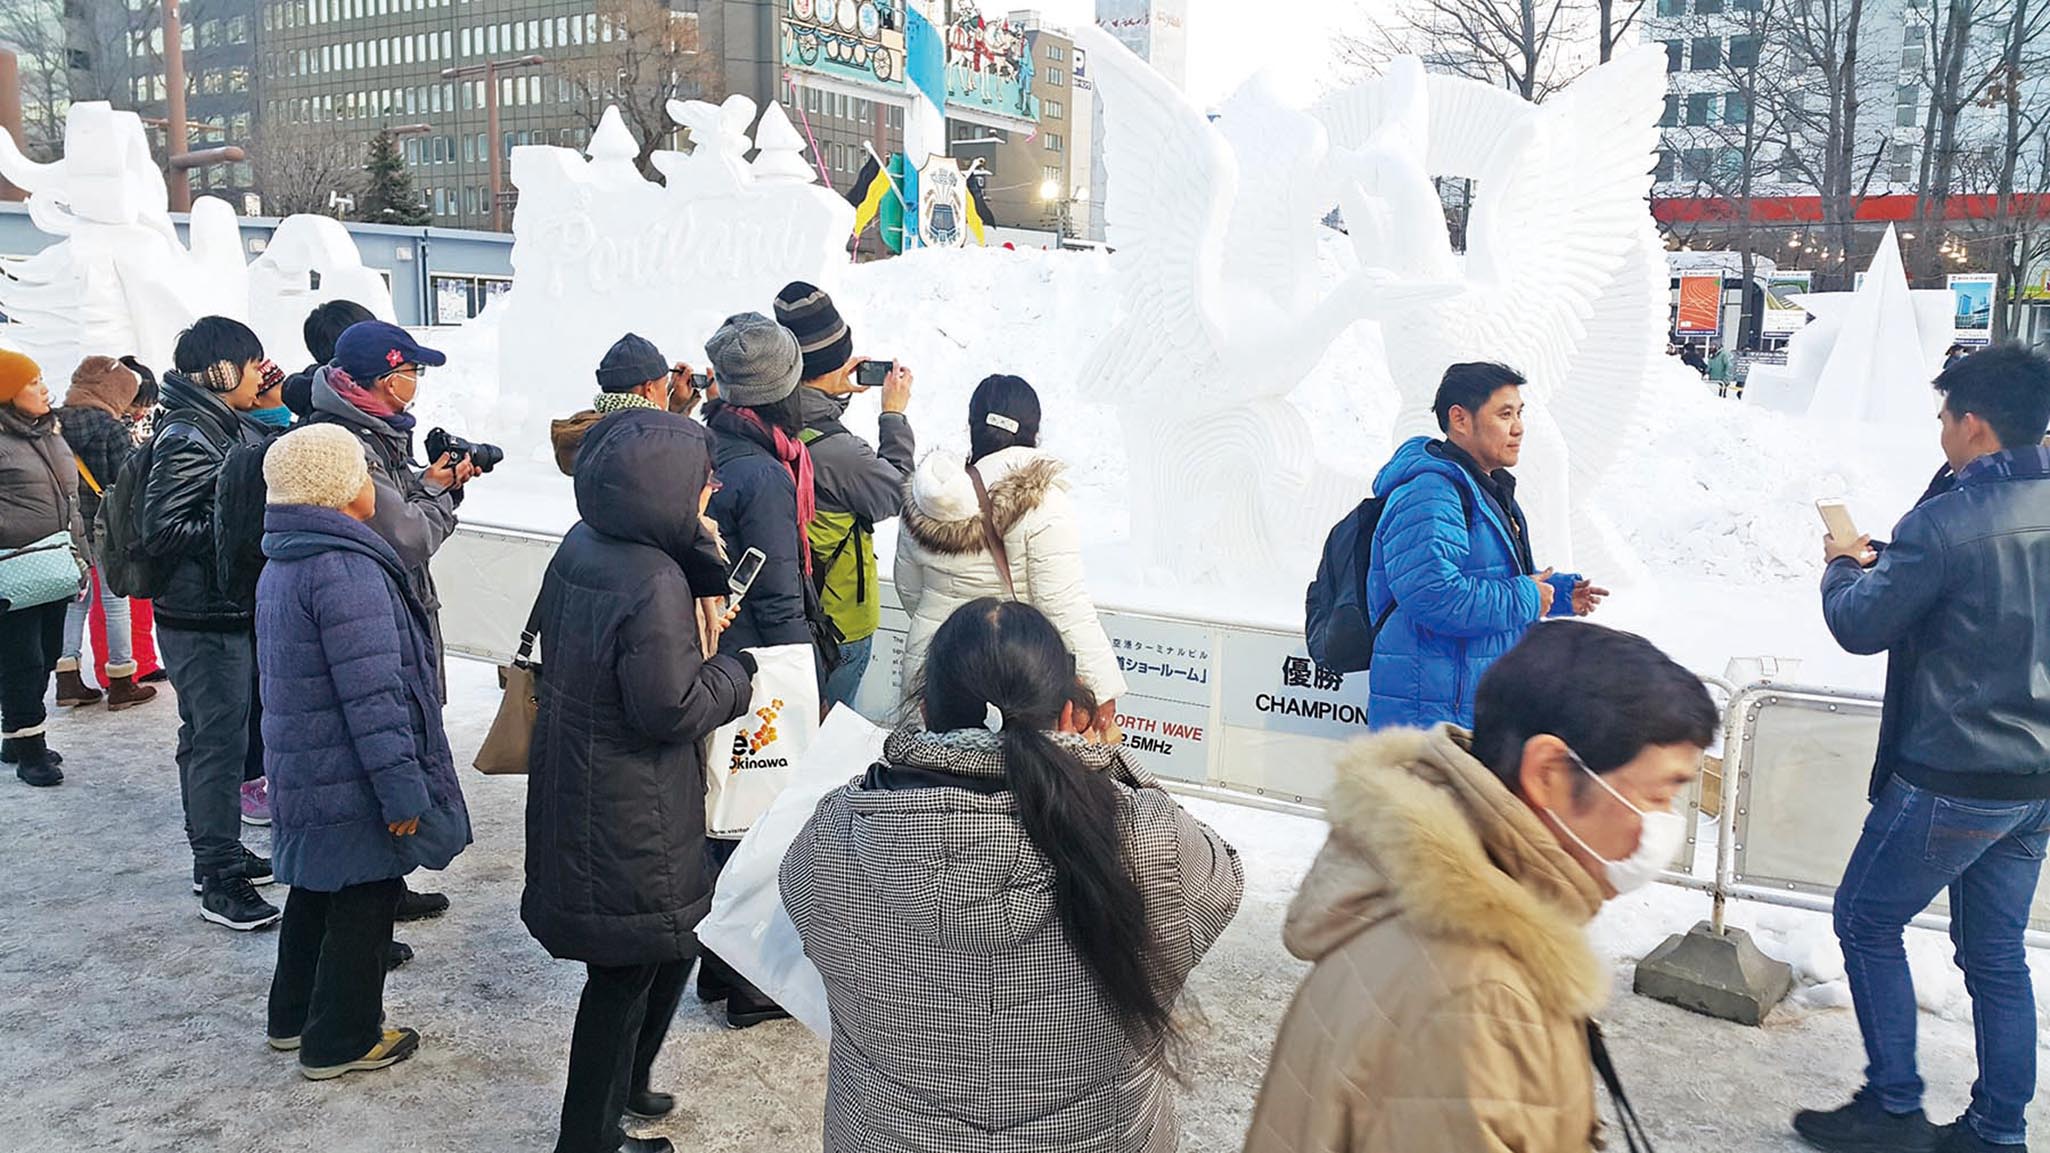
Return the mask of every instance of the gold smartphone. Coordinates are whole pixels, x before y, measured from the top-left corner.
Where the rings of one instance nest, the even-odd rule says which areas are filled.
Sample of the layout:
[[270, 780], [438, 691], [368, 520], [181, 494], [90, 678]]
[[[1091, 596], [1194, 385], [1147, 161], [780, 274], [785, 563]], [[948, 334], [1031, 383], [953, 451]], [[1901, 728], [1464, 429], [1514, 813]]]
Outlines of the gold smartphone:
[[1816, 507], [1824, 522], [1830, 536], [1839, 544], [1847, 546], [1857, 541], [1860, 535], [1844, 501], [1839, 499], [1825, 499], [1816, 501]]

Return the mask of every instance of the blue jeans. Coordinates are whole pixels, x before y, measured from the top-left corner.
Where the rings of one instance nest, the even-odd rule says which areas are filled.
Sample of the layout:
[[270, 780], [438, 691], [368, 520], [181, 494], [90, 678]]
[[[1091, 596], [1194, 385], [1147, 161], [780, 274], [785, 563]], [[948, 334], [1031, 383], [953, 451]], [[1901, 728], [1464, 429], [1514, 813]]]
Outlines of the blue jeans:
[[2023, 938], [2050, 834], [2050, 801], [1982, 801], [1936, 795], [1893, 777], [1876, 798], [1835, 899], [1835, 921], [1868, 1061], [1865, 1091], [1890, 1113], [1911, 1113], [1921, 1108], [1924, 1084], [1916, 1069], [1917, 1004], [1903, 942], [1904, 927], [1947, 888], [1950, 894], [1951, 936], [1973, 1005], [1979, 1075], [1965, 1119], [1989, 1143], [2025, 1143], [2025, 1110], [2036, 1087], [2036, 1015]]
[[821, 705], [822, 712], [838, 704], [851, 707], [871, 659], [874, 641], [872, 635], [859, 641], [845, 642], [841, 645], [841, 662], [827, 679]]

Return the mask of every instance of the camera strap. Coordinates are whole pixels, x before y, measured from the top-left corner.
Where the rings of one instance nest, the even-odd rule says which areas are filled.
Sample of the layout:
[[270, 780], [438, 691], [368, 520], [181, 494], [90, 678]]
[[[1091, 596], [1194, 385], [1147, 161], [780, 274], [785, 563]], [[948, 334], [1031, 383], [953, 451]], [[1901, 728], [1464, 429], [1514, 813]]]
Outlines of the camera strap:
[[994, 561], [1007, 598], [1012, 601], [1017, 600], [1010, 561], [1002, 534], [997, 527], [992, 502], [984, 482], [975, 465], [969, 464], [965, 469], [977, 496], [984, 542]]

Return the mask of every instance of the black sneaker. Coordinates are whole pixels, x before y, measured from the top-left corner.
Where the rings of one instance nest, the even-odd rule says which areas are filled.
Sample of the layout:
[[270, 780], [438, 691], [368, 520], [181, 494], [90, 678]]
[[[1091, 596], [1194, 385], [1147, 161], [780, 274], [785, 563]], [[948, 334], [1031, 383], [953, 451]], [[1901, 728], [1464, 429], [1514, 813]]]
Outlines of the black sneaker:
[[[240, 849], [242, 859], [239, 868], [239, 873], [257, 887], [270, 886], [276, 882], [270, 860], [255, 853], [242, 845]], [[192, 875], [192, 891], [196, 894], [203, 892], [203, 879], [199, 867], [195, 864]]]
[[2026, 1145], [2021, 1143], [1999, 1144], [1985, 1140], [1972, 1127], [1966, 1118], [1962, 1117], [1955, 1122], [1938, 1130], [1939, 1138], [1935, 1153], [2025, 1153]]
[[402, 893], [395, 918], [396, 922], [408, 922], [438, 917], [450, 908], [449, 899], [443, 894], [412, 891], [408, 888]]
[[1795, 1114], [1793, 1128], [1809, 1145], [1826, 1153], [1936, 1153], [1939, 1132], [1919, 1109], [1906, 1115], [1888, 1113], [1876, 1101], [1862, 1091], [1848, 1104], [1830, 1112], [1804, 1111]]
[[415, 956], [414, 950], [408, 945], [402, 942], [394, 941], [390, 943], [385, 962], [385, 969], [387, 973], [394, 971], [413, 960]]
[[620, 1147], [620, 1153], [674, 1153], [675, 1147], [668, 1138], [659, 1136], [643, 1137], [627, 1136]]
[[281, 912], [260, 897], [248, 878], [239, 876], [210, 878], [204, 885], [201, 914], [205, 920], [239, 931], [250, 931], [274, 925], [281, 918]]
[[790, 1013], [765, 996], [749, 990], [736, 990], [728, 997], [726, 1018], [729, 1029], [742, 1030], [771, 1021], [790, 1019]]

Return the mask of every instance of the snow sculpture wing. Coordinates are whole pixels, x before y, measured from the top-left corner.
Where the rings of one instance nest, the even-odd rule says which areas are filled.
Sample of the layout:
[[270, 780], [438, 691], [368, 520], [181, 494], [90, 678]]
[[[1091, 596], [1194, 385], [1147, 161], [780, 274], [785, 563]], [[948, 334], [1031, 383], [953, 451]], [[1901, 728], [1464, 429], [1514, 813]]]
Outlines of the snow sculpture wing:
[[1236, 158], [1239, 186], [1229, 214], [1228, 243], [1223, 252], [1223, 276], [1236, 286], [1251, 290], [1276, 307], [1293, 310], [1308, 303], [1315, 282], [1318, 228], [1314, 227], [1335, 201], [1323, 167], [1328, 148], [1326, 130], [1314, 117], [1284, 104], [1269, 77], [1261, 73], [1248, 82], [1224, 104], [1215, 126]]
[[1076, 29], [1076, 40], [1090, 52], [1105, 110], [1106, 158], [1113, 173], [1104, 213], [1109, 241], [1119, 252], [1124, 300], [1119, 329], [1097, 346], [1084, 370], [1085, 389], [1130, 403], [1169, 389], [1199, 389], [1217, 384], [1161, 365], [1158, 350], [1181, 349], [1197, 364], [1224, 345], [1226, 326], [1219, 309], [1223, 246], [1231, 202], [1238, 188], [1238, 166], [1225, 142], [1167, 81], [1106, 33], [1087, 26]]

